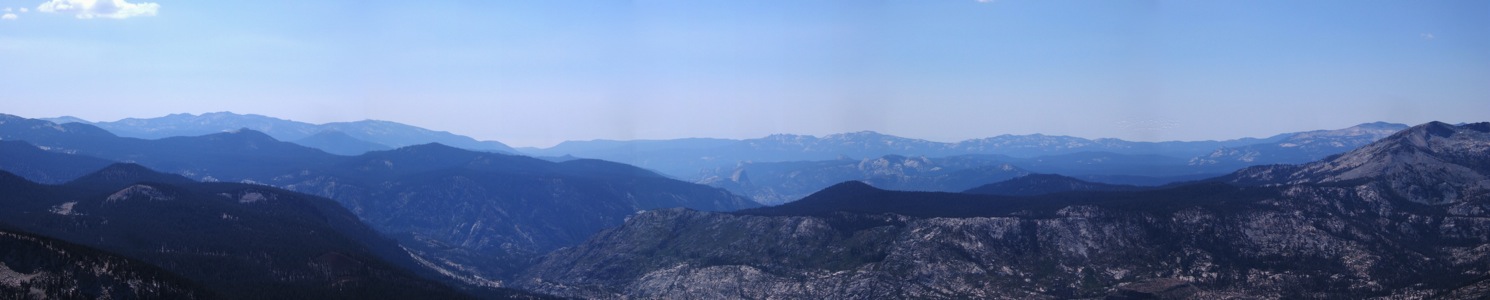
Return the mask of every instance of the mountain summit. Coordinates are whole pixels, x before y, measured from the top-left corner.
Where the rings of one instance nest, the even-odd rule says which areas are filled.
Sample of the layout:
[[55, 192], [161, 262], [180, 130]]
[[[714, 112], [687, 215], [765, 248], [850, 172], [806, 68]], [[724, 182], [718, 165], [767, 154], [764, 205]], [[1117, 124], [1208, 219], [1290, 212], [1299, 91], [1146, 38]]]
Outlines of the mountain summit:
[[1260, 185], [1313, 184], [1337, 183], [1365, 179], [1379, 179], [1389, 190], [1414, 202], [1428, 204], [1442, 204], [1490, 200], [1490, 157], [1490, 123], [1475, 123], [1458, 126], [1440, 122], [1432, 122], [1412, 127], [1355, 150], [1321, 161], [1298, 166], [1262, 166], [1245, 169], [1227, 179], [1235, 183]]
[[137, 164], [129, 163], [115, 163], [88, 175], [83, 176], [68, 183], [70, 185], [107, 186], [113, 186], [126, 185], [143, 182], [150, 182], [170, 184], [187, 184], [196, 182], [183, 176], [158, 172]]

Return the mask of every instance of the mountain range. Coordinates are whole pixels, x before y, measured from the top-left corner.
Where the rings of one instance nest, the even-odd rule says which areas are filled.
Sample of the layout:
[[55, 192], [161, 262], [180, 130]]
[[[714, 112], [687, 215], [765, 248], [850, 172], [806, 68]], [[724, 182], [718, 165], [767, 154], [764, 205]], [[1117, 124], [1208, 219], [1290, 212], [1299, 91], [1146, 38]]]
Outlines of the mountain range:
[[1070, 191], [1021, 196], [889, 191], [855, 181], [838, 184], [800, 200], [778, 206], [723, 213], [674, 209], [650, 211], [630, 218], [623, 226], [601, 232], [580, 246], [555, 251], [522, 276], [521, 287], [557, 295], [591, 298], [811, 298], [834, 299], [895, 298], [1065, 299], [1110, 297], [1114, 299], [1393, 298], [1472, 299], [1482, 297], [1490, 263], [1490, 202], [1484, 189], [1490, 168], [1490, 123], [1456, 125], [1429, 123], [1407, 129], [1358, 149], [1309, 164], [1254, 167], [1212, 180], [1134, 191]]
[[1008, 179], [1032, 173], [1059, 174], [1102, 184], [1156, 186], [1177, 182], [1200, 180], [1223, 175], [1247, 164], [1195, 164], [1190, 160], [1157, 155], [1123, 154], [1103, 152], [1080, 152], [1029, 158], [1020, 158], [1001, 155], [962, 155], [936, 158], [889, 155], [876, 158], [786, 162], [746, 162], [734, 167], [704, 170], [704, 176], [698, 183], [724, 188], [764, 204], [775, 205], [795, 200], [837, 183], [852, 180], [862, 181], [876, 187], [893, 190], [959, 192], [979, 185]]
[[924, 191], [961, 191], [988, 183], [1002, 181], [1031, 173], [1001, 160], [984, 159], [980, 157], [965, 156], [931, 159], [932, 158], [889, 155], [872, 159], [846, 159], [819, 161], [791, 162], [746, 163], [722, 174], [712, 175], [699, 182], [725, 189], [764, 204], [777, 205], [796, 200], [839, 182], [855, 180], [886, 189]]
[[156, 139], [185, 136], [198, 136], [245, 128], [264, 133], [278, 140], [293, 142], [339, 155], [357, 155], [368, 151], [383, 150], [419, 144], [438, 143], [474, 150], [508, 153], [517, 153], [511, 147], [496, 141], [481, 141], [468, 137], [442, 131], [435, 131], [394, 122], [374, 120], [312, 124], [252, 114], [237, 114], [229, 112], [215, 112], [198, 115], [190, 114], [175, 114], [154, 118], [130, 118], [109, 122], [91, 122], [75, 117], [63, 117], [44, 119], [58, 124], [77, 123], [93, 125], [120, 136], [147, 139]]
[[[547, 149], [523, 148], [523, 152], [534, 155], [587, 157], [632, 164], [687, 179], [696, 177], [696, 170], [727, 166], [744, 161], [805, 161], [882, 157], [886, 155], [905, 155], [909, 157], [947, 157], [970, 154], [995, 154], [1010, 157], [1029, 158], [1089, 152], [1107, 152], [1111, 154], [1150, 155], [1179, 158], [1207, 157], [1211, 164], [1229, 161], [1225, 154], [1215, 154], [1222, 149], [1243, 148], [1254, 145], [1285, 145], [1277, 148], [1309, 150], [1284, 152], [1266, 157], [1255, 155], [1247, 163], [1305, 163], [1380, 139], [1408, 125], [1374, 122], [1336, 130], [1305, 131], [1301, 133], [1286, 133], [1260, 139], [1208, 140], [1198, 142], [1132, 142], [1116, 139], [1083, 139], [1079, 137], [1032, 134], [995, 136], [952, 143], [934, 142], [866, 131], [855, 133], [830, 134], [820, 137], [783, 134], [744, 140], [713, 139], [643, 140], [587, 140], [583, 142], [564, 142]], [[1195, 165], [1208, 162], [1195, 160]]]
[[[872, 159], [889, 155], [916, 157], [944, 157], [966, 155], [997, 155], [1034, 161], [1053, 161], [1057, 164], [1071, 165], [1085, 153], [1139, 157], [1156, 163], [1120, 169], [1121, 175], [1164, 176], [1144, 173], [1144, 169], [1167, 169], [1184, 168], [1185, 173], [1223, 174], [1247, 166], [1269, 164], [1308, 162], [1353, 149], [1407, 127], [1403, 125], [1377, 122], [1340, 129], [1281, 134], [1265, 138], [1246, 138], [1222, 141], [1135, 142], [1109, 138], [1095, 139], [1037, 134], [1027, 135], [1006, 135], [948, 143], [906, 138], [867, 131], [829, 135], [821, 137], [783, 134], [744, 140], [700, 139], [621, 141], [605, 140], [565, 142], [550, 148], [521, 148], [524, 153], [540, 156], [570, 156], [611, 160], [651, 169], [685, 180], [703, 180], [718, 174], [715, 170], [733, 168], [741, 164], [771, 162], [821, 161], [848, 159]], [[1110, 172], [1118, 166], [1107, 165]]]
[[521, 156], [467, 150], [439, 144], [423, 144], [353, 156], [340, 156], [282, 141], [248, 128], [191, 137], [173, 137], [150, 140], [115, 136], [93, 126], [79, 123], [57, 124], [45, 121], [12, 117], [0, 125], [0, 137], [8, 143], [29, 143], [33, 146], [0, 147], [0, 165], [25, 163], [20, 158], [42, 155], [66, 155], [54, 166], [27, 178], [63, 178], [100, 159], [136, 163], [155, 170], [182, 175], [194, 180], [262, 184], [333, 199], [377, 231], [400, 241], [424, 268], [478, 287], [497, 287], [540, 255], [552, 249], [577, 244], [592, 233], [621, 223], [624, 218], [641, 210], [680, 207], [711, 211], [725, 211], [756, 207], [760, 205], [720, 189], [670, 179], [650, 171], [623, 164], [587, 159], [553, 162]]
[[1281, 135], [1279, 140], [1275, 142], [1223, 148], [1215, 150], [1211, 154], [1190, 158], [1189, 165], [1213, 165], [1228, 166], [1232, 169], [1255, 165], [1259, 162], [1266, 164], [1299, 164], [1313, 161], [1332, 155], [1346, 152], [1390, 135], [1406, 128], [1406, 125], [1381, 122], [1374, 122], [1337, 130], [1318, 130]]
[[822, 136], [779, 134], [756, 139], [739, 140], [699, 138], [619, 141], [611, 140], [568, 141], [549, 148], [524, 148], [520, 151], [495, 141], [478, 141], [469, 137], [392, 122], [375, 120], [313, 124], [258, 115], [217, 112], [201, 114], [175, 114], [154, 118], [130, 118], [109, 122], [92, 122], [74, 117], [44, 118], [57, 124], [78, 123], [94, 125], [119, 136], [147, 139], [203, 135], [246, 128], [265, 133], [278, 140], [288, 141], [340, 155], [351, 155], [427, 143], [439, 143], [465, 149], [555, 157], [567, 155], [616, 161], [653, 169], [678, 178], [698, 179], [698, 170], [744, 162], [778, 162], [873, 158], [888, 155], [939, 157], [972, 154], [994, 154], [1023, 158], [1029, 158], [1082, 153], [1107, 153], [1125, 155], [1153, 155], [1185, 159], [1192, 165], [1219, 165], [1228, 170], [1259, 164], [1302, 163], [1350, 150], [1405, 128], [1406, 125], [1381, 122], [1368, 123], [1342, 129], [1286, 133], [1264, 138], [1248, 138], [1220, 141], [1135, 142], [1108, 138], [1094, 139], [1036, 134], [1026, 135], [1005, 135], [947, 143], [900, 137], [865, 131]]
[[[583, 298], [913, 298], [1063, 299], [1068, 298], [1420, 298], [1475, 299], [1490, 287], [1490, 123], [1401, 125], [1381, 123], [1233, 141], [1145, 143], [1036, 135], [941, 143], [863, 132], [822, 137], [778, 135], [752, 140], [709, 139], [573, 142], [563, 147], [691, 168], [689, 178], [663, 170], [562, 154], [537, 158], [439, 143], [383, 144], [338, 128], [286, 125], [270, 117], [223, 113], [133, 121], [134, 138], [69, 118], [63, 123], [0, 114], [0, 218], [0, 297], [15, 298], [177, 298], [544, 298], [540, 293]], [[193, 121], [265, 128], [221, 128], [189, 136]]]
[[1277, 135], [1264, 139], [1242, 139], [1218, 142], [1131, 142], [1112, 139], [1089, 140], [1071, 137], [1038, 135], [1016, 136], [1010, 135], [952, 143], [942, 143], [864, 132], [823, 136], [775, 135], [760, 139], [742, 140], [705, 139], [566, 142], [549, 149], [523, 148], [528, 153], [574, 157], [593, 157], [653, 168], [665, 174], [729, 190], [763, 204], [774, 205], [792, 201], [839, 182], [856, 179], [884, 189], [901, 190], [958, 192], [987, 183], [1004, 180], [1032, 172], [1060, 174], [1108, 184], [1152, 186], [1211, 178], [1253, 165], [1304, 163], [1350, 150], [1404, 129], [1406, 125], [1377, 122], [1336, 130], [1321, 130]]
[[[935, 158], [971, 155], [986, 159], [996, 157], [997, 163], [1008, 163], [1035, 172], [1064, 174], [1094, 181], [1117, 184], [1154, 185], [1206, 178], [1254, 165], [1306, 163], [1353, 149], [1402, 129], [1406, 125], [1378, 122], [1334, 130], [1321, 130], [1280, 134], [1265, 138], [1246, 138], [1222, 141], [1164, 142], [1135, 142], [1116, 139], [1087, 139], [1067, 136], [1033, 135], [1006, 135], [947, 143], [899, 137], [867, 131], [822, 136], [779, 134], [756, 139], [737, 140], [698, 138], [667, 140], [614, 141], [610, 140], [568, 141], [547, 149], [523, 148], [522, 153], [543, 157], [575, 157], [604, 159], [648, 168], [675, 178], [704, 183], [726, 183], [717, 179], [749, 164], [815, 162], [819, 165], [830, 165], [837, 160], [869, 160], [890, 156], [926, 157]], [[385, 121], [371, 121], [313, 124], [257, 115], [220, 112], [199, 115], [178, 114], [146, 119], [130, 118], [112, 122], [89, 122], [72, 116], [46, 119], [61, 124], [72, 122], [95, 125], [119, 136], [151, 139], [212, 134], [246, 128], [264, 133], [280, 141], [287, 141], [338, 155], [353, 155], [433, 142], [471, 150], [515, 153], [519, 152], [498, 142], [478, 141], [468, 137]], [[742, 192], [763, 203], [782, 203], [833, 183], [805, 185], [806, 191], [786, 192]], [[915, 185], [906, 187], [913, 190], [961, 190]], [[762, 187], [775, 190], [800, 189], [789, 187]], [[868, 176], [851, 179], [875, 181]]]

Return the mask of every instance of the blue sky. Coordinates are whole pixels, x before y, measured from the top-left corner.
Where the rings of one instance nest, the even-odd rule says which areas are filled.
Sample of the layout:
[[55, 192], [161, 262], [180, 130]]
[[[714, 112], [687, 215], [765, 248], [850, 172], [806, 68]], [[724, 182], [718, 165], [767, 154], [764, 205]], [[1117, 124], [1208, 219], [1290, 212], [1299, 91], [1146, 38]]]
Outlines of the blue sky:
[[73, 115], [94, 121], [220, 111], [261, 114], [314, 123], [368, 119], [389, 120], [523, 146], [548, 146], [563, 140], [701, 137], [750, 138], [774, 133], [823, 134], [863, 130], [945, 141], [1009, 134], [1037, 133], [1147, 140], [1225, 139], [1346, 126], [1373, 121], [1409, 123], [1490, 121], [1490, 1], [1038, 1], [1034, 0], [762, 1], [156, 1], [0, 0], [0, 103], [0, 112], [30, 117]]

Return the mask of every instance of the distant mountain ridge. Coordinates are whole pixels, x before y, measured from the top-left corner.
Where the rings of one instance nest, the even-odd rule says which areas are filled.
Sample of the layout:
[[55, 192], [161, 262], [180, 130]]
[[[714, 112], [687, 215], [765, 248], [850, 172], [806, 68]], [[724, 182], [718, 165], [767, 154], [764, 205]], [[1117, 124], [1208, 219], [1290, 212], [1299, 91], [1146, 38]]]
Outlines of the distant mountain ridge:
[[[90, 122], [74, 117], [63, 117], [47, 119], [60, 123], [75, 122], [93, 125], [123, 137], [151, 139], [185, 136], [197, 136], [245, 128], [265, 133], [278, 140], [296, 142], [307, 141], [304, 145], [343, 155], [361, 154], [355, 150], [367, 149], [380, 150], [436, 142], [457, 147], [480, 151], [493, 151], [507, 153], [518, 153], [512, 148], [497, 141], [481, 141], [468, 137], [442, 131], [436, 131], [389, 121], [369, 120], [350, 122], [337, 122], [322, 124], [313, 124], [253, 114], [237, 114], [229, 112], [214, 112], [199, 115], [189, 114], [175, 114], [154, 118], [130, 118], [109, 122]], [[316, 137], [327, 132], [337, 132], [344, 136]]]
[[0, 140], [0, 159], [0, 170], [4, 170], [40, 183], [59, 184], [88, 174], [113, 163], [109, 160], [85, 156], [48, 151], [42, 148], [21, 140]]
[[820, 136], [787, 134], [775, 134], [760, 138], [736, 140], [722, 139], [692, 139], [636, 141], [647, 145], [632, 147], [630, 141], [598, 140], [590, 141], [567, 141], [550, 148], [523, 148], [531, 154], [556, 156], [567, 154], [583, 157], [616, 149], [633, 149], [642, 152], [656, 150], [703, 149], [731, 152], [752, 151], [750, 155], [741, 160], [760, 161], [820, 160], [840, 157], [861, 158], [888, 155], [927, 156], [945, 156], [967, 154], [996, 154], [1024, 157], [1097, 151], [1130, 154], [1156, 154], [1178, 156], [1182, 154], [1203, 153], [1225, 146], [1238, 146], [1274, 140], [1279, 137], [1263, 139], [1247, 138], [1224, 141], [1195, 141], [1135, 142], [1109, 138], [1095, 139], [1038, 134], [1022, 135], [1005, 135], [948, 143], [901, 137], [870, 131], [861, 131]]
[[[538, 156], [595, 158], [621, 162], [659, 171], [673, 177], [693, 181], [706, 179], [706, 171], [751, 162], [820, 161], [838, 159], [865, 159], [889, 155], [939, 157], [975, 154], [995, 154], [1029, 159], [1083, 153], [1111, 153], [1121, 155], [1152, 155], [1187, 160], [1185, 165], [1208, 171], [1190, 173], [1217, 174], [1253, 165], [1308, 162], [1349, 150], [1406, 127], [1400, 124], [1376, 122], [1340, 129], [1278, 134], [1267, 138], [1245, 138], [1222, 141], [1135, 142], [1109, 138], [1092, 139], [1038, 134], [1022, 135], [1004, 135], [947, 143], [900, 137], [867, 131], [833, 134], [822, 136], [777, 134], [755, 139], [734, 140], [705, 138], [623, 141], [606, 140], [568, 141], [547, 149], [523, 148], [521, 152]], [[262, 132], [281, 140], [308, 146], [339, 155], [350, 155], [434, 142], [472, 150], [515, 153], [519, 151], [498, 142], [480, 141], [446, 132], [437, 132], [392, 122], [374, 120], [331, 123], [317, 125], [258, 115], [218, 112], [199, 115], [174, 114], [156, 118], [130, 118], [117, 121], [89, 123], [74, 117], [61, 117], [49, 119], [59, 122], [81, 122], [95, 125], [121, 136], [153, 139], [174, 136], [194, 136], [244, 128]], [[1177, 175], [1119, 174], [1170, 177]]]
[[1375, 122], [1334, 130], [1322, 130], [1285, 134], [1276, 142], [1224, 148], [1218, 149], [1208, 155], [1192, 157], [1189, 162], [1192, 165], [1222, 165], [1237, 168], [1263, 163], [1270, 164], [1295, 164], [1311, 162], [1331, 155], [1345, 152], [1386, 137], [1409, 127], [1405, 125], [1381, 122]]
[[[1405, 127], [1405, 125], [1376, 122], [1340, 129], [1281, 134], [1264, 139], [1242, 139], [1220, 142], [1173, 142], [1151, 143], [1041, 135], [1006, 135], [948, 144], [899, 137], [866, 131], [829, 135], [822, 137], [782, 134], [747, 140], [702, 139], [566, 142], [550, 149], [523, 149], [538, 152], [561, 149], [595, 154], [568, 156], [598, 158], [642, 166], [673, 177], [724, 188], [762, 203], [775, 204], [791, 201], [836, 182], [861, 179], [877, 186], [893, 189], [958, 192], [978, 185], [1011, 178], [1021, 174], [999, 175], [987, 166], [1009, 165], [1027, 172], [1064, 174], [1090, 181], [1116, 184], [1153, 185], [1208, 178], [1253, 165], [1306, 162], [1347, 151]], [[335, 154], [350, 155], [392, 148], [361, 140], [335, 129], [348, 123], [323, 124], [330, 129], [294, 142]], [[923, 165], [938, 165], [922, 169], [895, 167], [910, 173], [889, 174], [890, 169], [853, 171], [843, 168], [848, 161], [882, 159], [895, 157], [919, 157]], [[261, 116], [216, 113], [199, 116], [173, 114], [170, 118], [231, 119], [290, 122]], [[981, 154], [963, 154], [943, 157], [908, 155], [904, 153], [963, 153], [980, 151], [1020, 153], [1057, 153], [1033, 157]], [[1178, 153], [1196, 153], [1194, 157], [1154, 154], [1166, 151]], [[1204, 147], [1253, 143], [1208, 150]], [[739, 174], [754, 182], [735, 182]], [[802, 160], [798, 158], [825, 158], [820, 160]], [[857, 158], [876, 153], [890, 154]], [[221, 180], [239, 180], [235, 178], [215, 178]]]
[[1157, 186], [1175, 182], [1200, 180], [1220, 176], [1235, 170], [1233, 166], [1188, 164], [1186, 159], [1154, 155], [1121, 154], [1104, 152], [1081, 152], [1069, 154], [1022, 158], [999, 155], [963, 155], [944, 157], [909, 157], [894, 155], [863, 159], [841, 159], [817, 161], [777, 162], [745, 162], [733, 167], [704, 170], [700, 183], [723, 188], [765, 204], [775, 205], [792, 201], [839, 182], [857, 180], [883, 189], [917, 191], [961, 192], [977, 186], [1005, 180], [1033, 173], [1060, 174], [1099, 185], [1126, 185]]
[[[91, 125], [76, 123], [58, 125], [46, 121], [11, 117], [6, 121], [7, 115], [0, 116], [0, 139], [24, 142], [50, 152], [83, 155], [121, 162], [133, 162], [149, 166], [160, 171], [184, 175], [196, 180], [213, 181], [240, 181], [265, 178], [293, 169], [324, 165], [343, 158], [319, 150], [277, 140], [263, 133], [251, 130], [235, 130], [199, 136], [165, 138], [154, 140], [119, 137]], [[15, 148], [19, 152], [25, 148]]]
[[297, 144], [322, 150], [333, 154], [351, 156], [374, 151], [391, 150], [391, 147], [381, 144], [370, 142], [356, 138], [339, 131], [332, 130], [328, 130], [297, 140], [290, 141]]
[[1220, 171], [1202, 173], [1218, 174], [1257, 164], [1307, 162], [1352, 149], [1408, 126], [1380, 122], [1359, 125], [1343, 129], [1280, 134], [1265, 138], [1245, 138], [1222, 141], [1193, 141], [1137, 142], [1108, 138], [1093, 139], [1038, 134], [1022, 135], [1005, 135], [947, 143], [900, 137], [869, 131], [834, 134], [822, 136], [779, 134], [753, 139], [698, 139], [619, 141], [610, 140], [568, 141], [549, 148], [522, 148], [525, 153], [550, 157], [570, 156], [611, 160], [656, 170], [674, 177], [691, 180], [702, 180], [712, 175], [710, 170], [734, 167], [742, 163], [825, 161], [841, 159], [867, 159], [890, 155], [930, 157], [945, 157], [965, 155], [999, 155], [1028, 160], [1086, 153], [1109, 153], [1122, 155], [1162, 157], [1174, 161], [1174, 167]]
[[723, 188], [765, 204], [776, 205], [796, 200], [829, 186], [846, 181], [861, 181], [879, 188], [895, 190], [936, 191], [957, 192], [991, 182], [1001, 181], [1025, 175], [1031, 172], [1001, 160], [962, 156], [943, 158], [909, 157], [894, 155], [888, 155], [883, 157], [860, 159], [845, 159], [820, 161], [744, 163], [732, 169], [721, 169], [705, 178], [700, 183]]
[[[1189, 158], [1161, 155], [1090, 151], [1027, 157], [992, 154], [968, 154], [940, 157], [889, 155], [856, 159], [845, 156], [834, 159], [806, 161], [743, 161], [736, 164], [698, 170], [697, 182], [727, 189], [766, 204], [786, 203], [838, 182], [853, 180], [864, 181], [877, 187], [895, 190], [958, 192], [977, 186], [1032, 173], [1061, 174], [1097, 183], [1154, 186], [1177, 182], [1199, 180], [1226, 174], [1247, 166], [1314, 161], [1364, 145], [1406, 128], [1405, 125], [1376, 122], [1335, 130], [1321, 130], [1277, 135], [1257, 144], [1217, 149], [1211, 155]], [[1108, 143], [1107, 149], [1132, 148], [1115, 139], [1084, 140], [1069, 137], [1031, 136], [1006, 136], [958, 143], [1000, 147], [1030, 149], [1047, 146], [1053, 149], [1088, 147]], [[864, 132], [829, 136], [853, 145], [870, 144], [895, 145], [900, 152], [926, 148], [935, 143]], [[752, 145], [774, 144], [778, 148], [800, 147], [816, 149], [833, 146], [819, 143], [820, 139], [808, 136], [774, 135]], [[661, 142], [649, 141], [646, 149], [682, 149], [687, 147], [664, 147]], [[694, 160], [692, 166], [724, 162], [711, 157], [704, 160]], [[1016, 171], [999, 174], [993, 167]], [[1149, 149], [1160, 148], [1161, 144], [1148, 144]], [[1179, 147], [1185, 144], [1169, 144], [1164, 147]], [[683, 153], [668, 159], [681, 159]], [[625, 144], [611, 141], [612, 146]], [[717, 145], [720, 141], [707, 141]]]

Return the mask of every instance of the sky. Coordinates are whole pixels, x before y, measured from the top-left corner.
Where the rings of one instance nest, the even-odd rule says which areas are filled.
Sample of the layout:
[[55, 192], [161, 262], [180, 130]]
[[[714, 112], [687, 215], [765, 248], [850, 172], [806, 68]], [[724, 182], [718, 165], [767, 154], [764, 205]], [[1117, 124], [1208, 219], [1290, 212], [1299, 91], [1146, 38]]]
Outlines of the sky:
[[548, 147], [564, 140], [681, 138], [686, 137], [754, 138], [777, 133], [821, 135], [865, 130], [945, 142], [1007, 134], [1047, 134], [1148, 141], [1231, 139], [1383, 121], [1402, 123], [1490, 121], [1490, 1], [1226, 1], [864, 0], [656, 1], [542, 0], [518, 1], [338, 1], [0, 0], [0, 112], [34, 118], [68, 115], [95, 121], [221, 111], [259, 114], [312, 123], [381, 119], [521, 146]]

